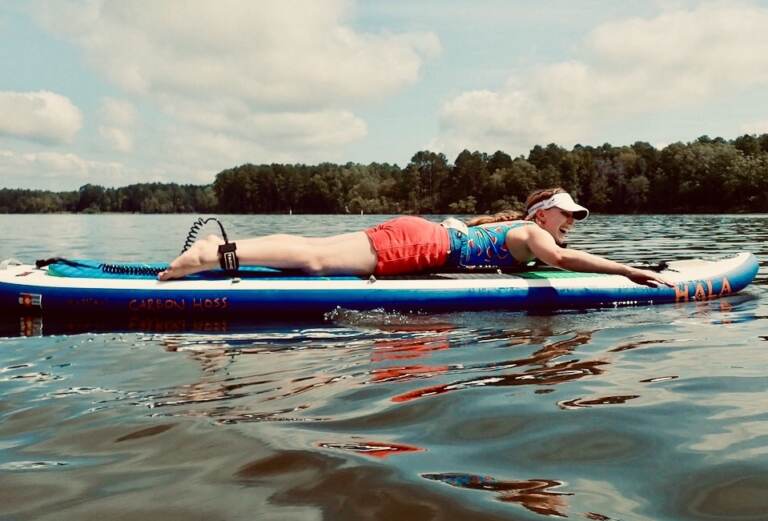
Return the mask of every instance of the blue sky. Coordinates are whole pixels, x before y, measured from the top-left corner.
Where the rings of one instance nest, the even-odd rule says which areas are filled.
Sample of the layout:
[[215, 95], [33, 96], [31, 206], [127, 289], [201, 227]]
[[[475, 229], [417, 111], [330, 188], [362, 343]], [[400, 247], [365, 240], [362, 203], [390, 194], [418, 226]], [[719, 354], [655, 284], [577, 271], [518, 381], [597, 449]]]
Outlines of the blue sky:
[[451, 161], [463, 149], [524, 154], [535, 144], [630, 144], [641, 139], [659, 147], [677, 141], [690, 141], [703, 134], [732, 138], [744, 133], [768, 133], [768, 2], [636, 1], [584, 0], [514, 1], [232, 0], [206, 1], [5, 0], [0, 6], [0, 186], [70, 190], [89, 182], [113, 187], [138, 182], [210, 183], [218, 171], [247, 162], [386, 162], [404, 165], [417, 150], [443, 151]]

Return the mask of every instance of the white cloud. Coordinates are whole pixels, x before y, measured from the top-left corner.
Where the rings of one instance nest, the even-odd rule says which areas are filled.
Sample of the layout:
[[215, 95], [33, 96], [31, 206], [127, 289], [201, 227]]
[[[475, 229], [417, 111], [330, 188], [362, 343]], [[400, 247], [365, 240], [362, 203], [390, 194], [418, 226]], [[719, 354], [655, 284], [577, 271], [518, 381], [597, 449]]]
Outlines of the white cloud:
[[[70, 36], [83, 46], [94, 63], [119, 85], [129, 91], [172, 94], [180, 91], [209, 98], [211, 93], [243, 99], [259, 104], [299, 107], [345, 101], [350, 98], [370, 98], [388, 94], [416, 80], [424, 57], [434, 55], [440, 47], [437, 38], [429, 34], [378, 35], [355, 32], [343, 22], [349, 8], [348, 2], [336, 0], [277, 0], [254, 3], [248, 0], [224, 0], [215, 4], [207, 1], [192, 2], [178, 0], [150, 3], [139, 1], [104, 2], [92, 1], [88, 10], [73, 10]], [[57, 21], [57, 8], [49, 6], [46, 13]]]
[[31, 187], [56, 190], [70, 190], [86, 183], [94, 183], [110, 186], [120, 185], [137, 177], [137, 173], [131, 171], [119, 162], [105, 162], [86, 159], [74, 153], [45, 152], [26, 152], [0, 149], [0, 177], [3, 181], [3, 187], [11, 188], [18, 187]]
[[116, 151], [126, 153], [133, 151], [134, 143], [133, 130], [137, 120], [137, 112], [133, 105], [129, 102], [112, 98], [106, 98], [102, 100], [101, 109], [101, 118], [103, 123], [99, 128], [99, 134], [108, 147]]
[[48, 91], [28, 92], [13, 92], [5, 91], [0, 93], [0, 134], [46, 143], [68, 143], [73, 141], [75, 136], [82, 126], [82, 113], [67, 97]]
[[291, 111], [263, 112], [253, 111], [248, 104], [237, 100], [214, 100], [205, 105], [189, 100], [179, 99], [165, 101], [165, 109], [175, 120], [208, 132], [224, 133], [240, 140], [257, 143], [262, 147], [281, 150], [295, 150], [304, 147], [332, 147], [345, 144], [364, 137], [367, 131], [366, 123], [349, 111], [332, 109], [312, 111]]
[[441, 112], [441, 135], [434, 143], [450, 153], [465, 147], [493, 150], [497, 148], [517, 153], [525, 151], [534, 144], [556, 142], [566, 145], [589, 140], [604, 122], [618, 121], [651, 111], [667, 111], [713, 101], [716, 96], [744, 91], [768, 84], [768, 9], [749, 4], [716, 2], [703, 4], [688, 9], [675, 7], [652, 18], [633, 18], [608, 22], [593, 30], [582, 45], [582, 59], [541, 66], [526, 78], [514, 77], [499, 91], [474, 91], [464, 93], [445, 103]]
[[[367, 124], [353, 113], [361, 104], [379, 100], [417, 81], [425, 61], [440, 53], [440, 42], [434, 33], [373, 33], [356, 30], [348, 21], [356, 9], [352, 0], [225, 0], [215, 3], [204, 0], [168, 0], [163, 2], [86, 0], [64, 0], [54, 3], [40, 1], [33, 12], [48, 30], [80, 45], [91, 65], [124, 91], [151, 103], [169, 118], [175, 133], [167, 139], [178, 142], [178, 128], [184, 124], [183, 135], [206, 136], [210, 141], [198, 143], [220, 157], [207, 157], [205, 162], [220, 165], [232, 155], [256, 162], [286, 156], [303, 161], [335, 154], [345, 145], [361, 139], [367, 134]], [[101, 138], [111, 149], [127, 153], [134, 149], [134, 108], [117, 100], [107, 100], [102, 107]]]
[[768, 119], [764, 120], [751, 122], [744, 124], [740, 129], [741, 134], [768, 134]]
[[115, 127], [103, 126], [99, 126], [99, 134], [108, 147], [115, 151], [126, 153], [133, 151], [134, 147], [134, 139], [132, 133], [129, 131]]
[[101, 106], [102, 117], [106, 124], [123, 127], [131, 127], [135, 125], [137, 118], [137, 112], [133, 105], [128, 101], [111, 98], [103, 98]]
[[[282, 139], [275, 136], [265, 139], [256, 140], [244, 130], [243, 136], [226, 132], [202, 129], [191, 126], [179, 126], [168, 132], [168, 137], [163, 143], [164, 157], [160, 158], [160, 167], [163, 178], [180, 180], [180, 182], [211, 183], [216, 172], [237, 165], [256, 162], [271, 163], [312, 163], [326, 161], [343, 161], [339, 149], [332, 146], [319, 146], [315, 143], [308, 143], [304, 148], [298, 143], [312, 139], [301, 132], [296, 133], [289, 126], [284, 128], [284, 135]], [[327, 123], [319, 116], [314, 124], [318, 127]], [[317, 139], [334, 139], [319, 131]], [[258, 125], [249, 125], [248, 129], [256, 129]]]
[[281, 160], [278, 154], [250, 141], [233, 136], [226, 133], [193, 129], [186, 127], [181, 127], [169, 133], [169, 137], [164, 145], [169, 161], [161, 161], [161, 167], [169, 178], [183, 179], [187, 182], [212, 183], [214, 173], [230, 167], [245, 163], [252, 162], [254, 156], [264, 157], [267, 153], [271, 157], [276, 157], [275, 161]]

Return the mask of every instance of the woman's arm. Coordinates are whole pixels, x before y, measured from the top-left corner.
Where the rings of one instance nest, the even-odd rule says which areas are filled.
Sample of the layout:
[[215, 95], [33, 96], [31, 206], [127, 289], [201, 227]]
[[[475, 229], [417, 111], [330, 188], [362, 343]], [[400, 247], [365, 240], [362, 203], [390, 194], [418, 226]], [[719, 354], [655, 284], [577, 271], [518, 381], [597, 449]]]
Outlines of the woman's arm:
[[526, 243], [532, 254], [541, 261], [551, 266], [578, 272], [591, 272], [622, 275], [636, 283], [654, 287], [663, 285], [670, 286], [673, 285], [653, 271], [639, 269], [582, 251], [559, 247], [551, 235], [537, 226], [528, 226], [529, 235]]

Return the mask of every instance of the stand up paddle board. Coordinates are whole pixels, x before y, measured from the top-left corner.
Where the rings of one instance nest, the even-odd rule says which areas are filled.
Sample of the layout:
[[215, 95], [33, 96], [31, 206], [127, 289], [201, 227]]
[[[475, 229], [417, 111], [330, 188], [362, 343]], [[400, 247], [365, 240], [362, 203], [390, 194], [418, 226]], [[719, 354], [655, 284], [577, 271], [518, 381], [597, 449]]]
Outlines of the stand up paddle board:
[[397, 277], [309, 276], [261, 267], [243, 267], [234, 278], [218, 270], [201, 273], [180, 280], [158, 281], [155, 274], [167, 264], [110, 263], [88, 260], [58, 261], [41, 268], [5, 262], [0, 267], [0, 309], [21, 312], [39, 312], [64, 315], [100, 314], [132, 314], [205, 316], [219, 314], [254, 317], [318, 315], [339, 307], [358, 310], [380, 309], [406, 312], [505, 309], [514, 310], [590, 308], [709, 300], [736, 293], [751, 283], [758, 271], [758, 261], [752, 253], [739, 253], [721, 260], [688, 260], [667, 263], [661, 272], [675, 287], [654, 288], [638, 285], [623, 276], [572, 272], [548, 268], [517, 273], [479, 272], [442, 273]]

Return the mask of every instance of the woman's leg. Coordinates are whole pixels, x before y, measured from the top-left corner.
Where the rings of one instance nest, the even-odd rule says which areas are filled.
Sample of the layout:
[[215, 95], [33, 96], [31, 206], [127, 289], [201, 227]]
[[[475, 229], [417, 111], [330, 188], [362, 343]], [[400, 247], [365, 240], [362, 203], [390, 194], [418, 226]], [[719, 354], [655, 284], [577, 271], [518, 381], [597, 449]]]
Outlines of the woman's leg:
[[[365, 232], [355, 232], [335, 236], [320, 238], [310, 238], [293, 235], [280, 234], [236, 241], [238, 258], [242, 265], [258, 265], [286, 269], [299, 269], [309, 273], [322, 275], [341, 274], [367, 275], [373, 273], [376, 266], [377, 257]], [[169, 269], [159, 274], [161, 281], [176, 278], [197, 272], [217, 268], [219, 264], [218, 255], [218, 246], [224, 243], [218, 236], [209, 236], [202, 240], [196, 241], [190, 249], [172, 262]]]

